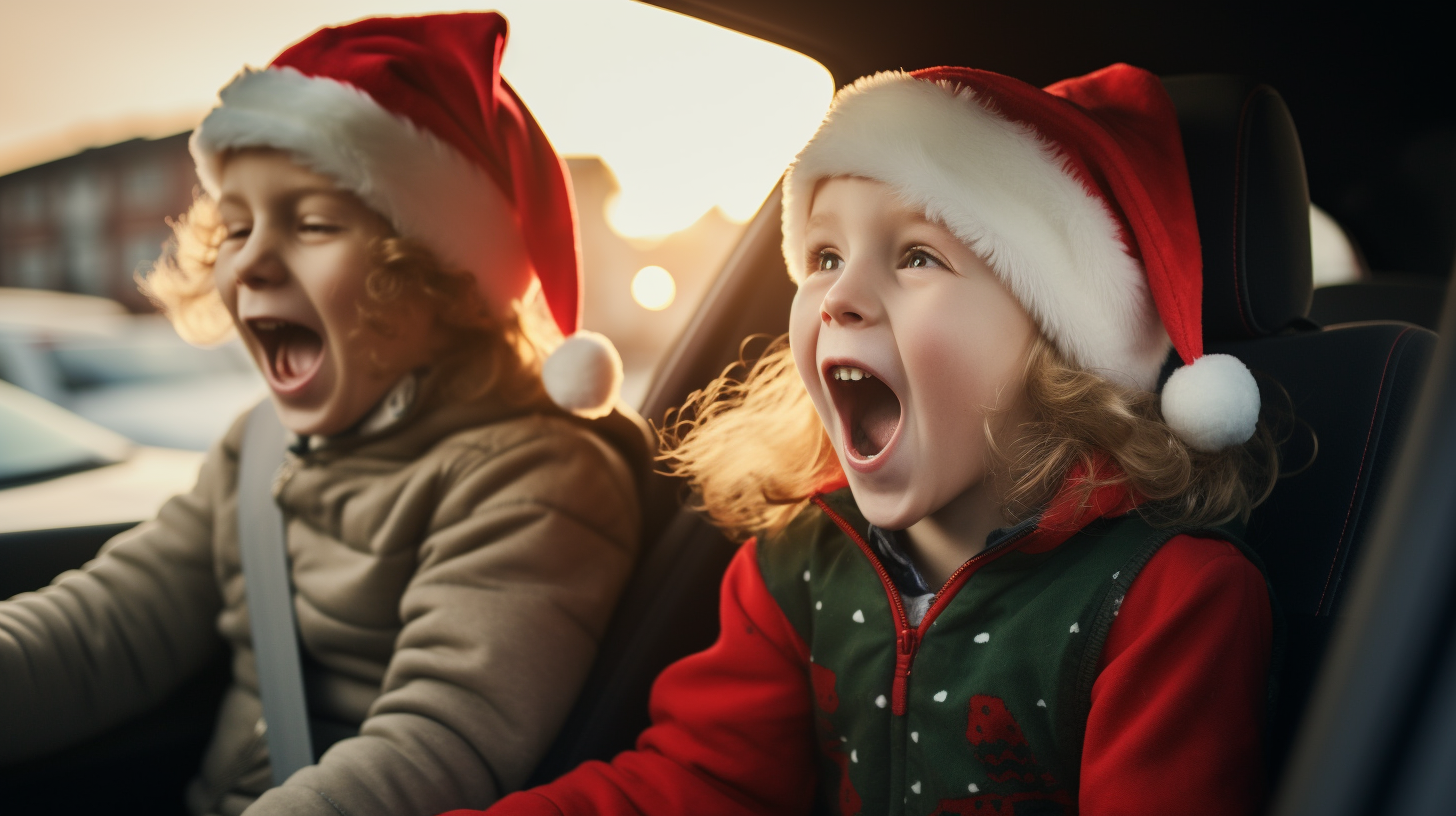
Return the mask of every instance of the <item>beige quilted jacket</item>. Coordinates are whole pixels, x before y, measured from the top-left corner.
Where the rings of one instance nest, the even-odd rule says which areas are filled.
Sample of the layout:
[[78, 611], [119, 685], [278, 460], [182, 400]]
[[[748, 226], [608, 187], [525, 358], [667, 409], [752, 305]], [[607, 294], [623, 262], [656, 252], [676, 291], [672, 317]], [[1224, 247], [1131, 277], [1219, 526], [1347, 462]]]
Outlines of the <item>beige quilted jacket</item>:
[[40, 591], [0, 602], [0, 763], [41, 754], [102, 731], [162, 700], [225, 644], [232, 649], [234, 681], [219, 711], [215, 735], [186, 798], [194, 814], [428, 815], [459, 807], [482, 807], [523, 783], [562, 723], [584, 679], [636, 553], [639, 523], [635, 481], [622, 456], [595, 434], [545, 405], [508, 413], [483, 402], [419, 408], [382, 433], [329, 444], [286, 461], [274, 489], [285, 516], [312, 715], [363, 728], [272, 791], [236, 536], [236, 479], [241, 420], [207, 456], [194, 490], [168, 501], [156, 519], [110, 541], [96, 559]]

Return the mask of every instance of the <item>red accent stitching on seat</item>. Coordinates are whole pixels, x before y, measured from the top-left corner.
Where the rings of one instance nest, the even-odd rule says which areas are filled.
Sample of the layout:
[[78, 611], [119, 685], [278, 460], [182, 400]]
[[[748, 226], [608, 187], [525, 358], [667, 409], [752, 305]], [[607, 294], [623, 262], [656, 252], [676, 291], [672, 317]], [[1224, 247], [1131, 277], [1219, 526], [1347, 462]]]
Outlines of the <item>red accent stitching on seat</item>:
[[1337, 544], [1337, 548], [1332, 558], [1329, 571], [1315, 613], [1320, 614], [1324, 607], [1325, 599], [1330, 587], [1343, 545], [1345, 536], [1355, 504], [1355, 500], [1369, 450], [1370, 442], [1378, 414], [1386, 376], [1394, 352], [1401, 340], [1411, 329], [1406, 327], [1395, 339], [1392, 343], [1383, 368], [1380, 383], [1380, 388], [1377, 393], [1359, 467], [1353, 488], [1350, 502]]
[[1256, 330], [1250, 325], [1241, 294], [1240, 285], [1239, 223], [1240, 205], [1241, 169], [1244, 150], [1244, 124], [1253, 94], [1248, 94], [1241, 107], [1235, 147], [1234, 188], [1233, 204], [1234, 208], [1232, 223], [1233, 240], [1231, 248], [1233, 253], [1232, 272], [1236, 310], [1242, 324], [1250, 336], [1257, 336]]

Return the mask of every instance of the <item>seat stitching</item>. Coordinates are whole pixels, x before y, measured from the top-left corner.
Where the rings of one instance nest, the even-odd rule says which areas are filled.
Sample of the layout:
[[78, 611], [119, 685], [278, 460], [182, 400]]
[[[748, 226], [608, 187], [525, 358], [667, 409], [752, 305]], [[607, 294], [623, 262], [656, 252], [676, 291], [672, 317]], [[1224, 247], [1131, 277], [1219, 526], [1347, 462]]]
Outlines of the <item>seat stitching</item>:
[[1370, 443], [1380, 411], [1381, 401], [1391, 360], [1401, 341], [1412, 329], [1406, 327], [1393, 341], [1387, 355], [1375, 401], [1359, 467], [1353, 487], [1349, 506], [1337, 543], [1337, 548], [1332, 556], [1329, 569], [1316, 611], [1318, 615], [1323, 608], [1341, 553], [1345, 550], [1344, 541], [1356, 503], [1360, 483], [1369, 451]]
[[1239, 228], [1240, 206], [1240, 192], [1242, 177], [1242, 161], [1245, 145], [1245, 129], [1244, 124], [1254, 94], [1248, 94], [1241, 107], [1235, 147], [1234, 185], [1232, 230], [1233, 234], [1232, 248], [1232, 275], [1235, 292], [1235, 305], [1240, 320], [1247, 332], [1252, 336], [1257, 336], [1257, 331], [1250, 325], [1240, 288], [1241, 267], [1239, 253], [1240, 232]]

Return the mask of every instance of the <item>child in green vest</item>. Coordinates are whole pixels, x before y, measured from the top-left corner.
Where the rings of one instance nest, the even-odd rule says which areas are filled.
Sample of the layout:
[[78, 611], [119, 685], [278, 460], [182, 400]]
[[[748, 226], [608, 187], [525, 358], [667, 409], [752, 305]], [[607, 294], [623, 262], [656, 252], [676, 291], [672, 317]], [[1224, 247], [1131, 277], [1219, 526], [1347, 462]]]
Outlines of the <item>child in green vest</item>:
[[[787, 342], [758, 362], [742, 383], [723, 379], [695, 398], [670, 456], [717, 524], [749, 539], [724, 577], [719, 641], [664, 671], [653, 692], [652, 725], [633, 752], [582, 767], [550, 785], [505, 799], [491, 813], [1233, 814], [1255, 812], [1261, 798], [1261, 728], [1274, 626], [1264, 577], [1225, 525], [1242, 521], [1269, 491], [1278, 461], [1252, 376], [1236, 358], [1201, 353], [1201, 252], [1175, 112], [1157, 77], [1121, 64], [1041, 90], [990, 72], [956, 68], [873, 75], [846, 88], [783, 182], [783, 252], [797, 286]], [[1170, 346], [1184, 362], [1156, 394]]]

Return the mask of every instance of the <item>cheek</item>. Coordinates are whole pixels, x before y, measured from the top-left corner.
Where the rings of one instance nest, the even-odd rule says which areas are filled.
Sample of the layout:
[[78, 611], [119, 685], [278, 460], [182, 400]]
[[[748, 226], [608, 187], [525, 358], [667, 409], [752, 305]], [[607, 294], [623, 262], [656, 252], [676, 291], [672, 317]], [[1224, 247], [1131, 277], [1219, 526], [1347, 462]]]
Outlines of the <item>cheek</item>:
[[359, 320], [359, 307], [368, 297], [366, 284], [369, 273], [367, 259], [362, 252], [341, 250], [319, 259], [314, 266], [318, 274], [299, 276], [304, 288], [310, 291], [311, 298], [317, 303], [325, 319], [342, 327], [355, 325]]
[[983, 445], [985, 420], [988, 410], [1013, 405], [1019, 394], [1019, 376], [1029, 341], [1029, 321], [1014, 303], [1001, 303], [988, 298], [943, 297], [930, 300], [905, 330], [897, 330], [897, 341], [907, 368], [917, 385], [918, 410], [933, 440], [961, 449]]
[[791, 306], [788, 335], [792, 353], [801, 377], [812, 392], [817, 384], [817, 343], [821, 323], [819, 306], [822, 301], [822, 293], [813, 291], [816, 287], [804, 285], [797, 290]]
[[792, 303], [789, 324], [789, 341], [796, 368], [822, 422], [829, 428], [828, 400], [819, 377], [817, 349], [819, 334], [822, 325], [820, 305], [823, 301], [823, 287], [809, 283], [799, 286]]
[[964, 332], [937, 328], [918, 332], [911, 343], [906, 344], [902, 337], [897, 337], [902, 356], [915, 388], [916, 411], [927, 434], [926, 442], [933, 446], [933, 451], [964, 451], [981, 437], [982, 420], [985, 415], [984, 407], [995, 400], [994, 388], [989, 388], [974, 350], [974, 343]]
[[237, 313], [237, 279], [232, 270], [231, 257], [220, 254], [212, 267], [212, 275], [214, 286], [228, 311], [235, 317]]

